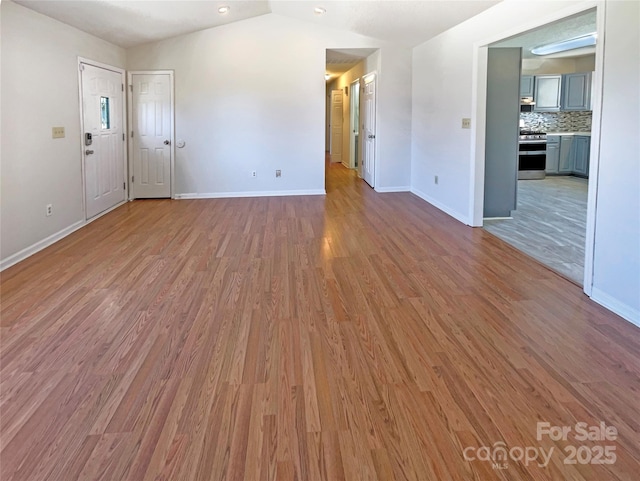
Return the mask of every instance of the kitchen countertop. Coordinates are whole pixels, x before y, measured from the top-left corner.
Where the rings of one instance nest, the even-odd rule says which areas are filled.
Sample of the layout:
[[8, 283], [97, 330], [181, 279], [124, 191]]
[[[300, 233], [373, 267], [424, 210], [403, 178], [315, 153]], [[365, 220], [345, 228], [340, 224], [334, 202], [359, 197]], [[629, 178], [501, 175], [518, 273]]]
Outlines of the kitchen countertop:
[[559, 135], [570, 136], [591, 136], [591, 132], [547, 132], [547, 135], [556, 135], [561, 136]]

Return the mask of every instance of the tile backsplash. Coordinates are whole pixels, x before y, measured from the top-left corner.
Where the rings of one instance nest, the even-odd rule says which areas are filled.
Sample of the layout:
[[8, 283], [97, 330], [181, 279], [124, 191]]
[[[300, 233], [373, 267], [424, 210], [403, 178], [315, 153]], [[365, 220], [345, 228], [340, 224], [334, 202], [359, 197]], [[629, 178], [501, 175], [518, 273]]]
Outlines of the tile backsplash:
[[520, 119], [524, 120], [525, 128], [533, 130], [542, 130], [548, 132], [587, 132], [591, 131], [592, 111], [577, 111], [575, 112], [520, 112]]

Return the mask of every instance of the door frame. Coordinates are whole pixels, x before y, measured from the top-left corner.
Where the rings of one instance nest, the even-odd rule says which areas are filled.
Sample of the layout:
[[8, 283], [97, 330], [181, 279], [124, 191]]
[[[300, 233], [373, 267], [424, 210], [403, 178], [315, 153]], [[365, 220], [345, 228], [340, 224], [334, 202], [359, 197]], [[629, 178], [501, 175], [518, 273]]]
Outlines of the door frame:
[[[349, 110], [350, 129], [349, 136], [350, 141], [349, 161], [349, 169], [356, 169], [356, 157], [355, 159], [356, 150], [360, 153], [360, 149], [356, 149], [356, 145], [355, 136], [353, 131], [354, 129], [354, 112], [358, 110], [358, 121], [360, 118], [360, 77], [350, 83]], [[360, 123], [359, 120], [355, 128], [358, 133], [358, 143], [360, 139]], [[355, 99], [355, 92], [357, 92], [358, 104], [354, 107]]]
[[472, 122], [470, 152], [469, 206], [467, 224], [473, 227], [481, 227], [483, 223], [483, 211], [486, 122], [486, 94], [488, 45], [496, 42], [595, 8], [596, 12], [596, 28], [598, 35], [595, 57], [596, 61], [595, 71], [593, 76], [592, 121], [590, 152], [589, 181], [587, 204], [583, 290], [586, 295], [591, 296], [593, 285], [593, 271], [599, 164], [600, 160], [600, 141], [602, 110], [602, 94], [604, 70], [604, 45], [606, 41], [605, 22], [605, 3], [597, 0], [589, 0], [567, 7], [541, 18], [495, 35], [485, 40], [474, 43], [473, 50], [472, 85]]
[[[121, 68], [86, 58], [77, 56], [78, 63], [77, 67], [78, 75], [79, 110], [80, 124], [80, 146], [81, 166], [82, 188], [83, 192], [82, 197], [82, 210], [85, 221], [91, 221], [111, 211], [127, 202], [130, 194], [128, 175], [126, 176], [125, 187], [124, 200], [118, 203], [112, 207], [90, 218], [87, 218], [86, 182], [85, 171], [86, 171], [84, 149], [85, 151], [84, 138], [84, 110], [83, 106], [84, 102], [82, 83], [82, 64], [84, 64], [111, 71], [120, 74], [122, 87], [121, 124], [123, 127], [123, 132], [127, 132], [126, 99], [127, 95], [124, 87], [125, 83], [125, 70]], [[127, 146], [128, 142], [125, 136], [125, 140], [122, 144], [123, 154], [124, 172], [127, 172], [128, 163]]]
[[[373, 76], [375, 84], [375, 96], [374, 103], [375, 113], [374, 117], [375, 121], [375, 129], [374, 133], [375, 137], [374, 150], [373, 184], [371, 187], [376, 191], [377, 181], [377, 177], [379, 157], [378, 140], [378, 97], [379, 75], [377, 70], [373, 70], [363, 75], [361, 79], [363, 90], [367, 77]], [[363, 163], [362, 161], [359, 166], [359, 172], [364, 179], [364, 173], [361, 167]], [[362, 138], [360, 143], [363, 145], [366, 139]], [[361, 110], [359, 119], [363, 120], [362, 112]], [[362, 128], [360, 133], [364, 133]], [[364, 151], [364, 147], [360, 150]], [[361, 95], [362, 97], [362, 90]]]
[[[133, 100], [132, 89], [133, 85], [132, 80], [133, 75], [169, 75], [170, 85], [170, 107], [171, 111], [170, 120], [170, 151], [171, 155], [170, 164], [170, 198], [175, 200], [175, 125], [174, 121], [175, 117], [174, 70], [133, 70], [128, 72], [127, 77], [127, 114], [128, 122], [127, 135], [129, 156], [128, 167], [127, 184], [131, 184], [131, 177], [133, 169], [133, 145], [131, 132], [133, 128]], [[129, 191], [129, 200], [134, 200], [133, 193], [135, 189], [131, 188]]]

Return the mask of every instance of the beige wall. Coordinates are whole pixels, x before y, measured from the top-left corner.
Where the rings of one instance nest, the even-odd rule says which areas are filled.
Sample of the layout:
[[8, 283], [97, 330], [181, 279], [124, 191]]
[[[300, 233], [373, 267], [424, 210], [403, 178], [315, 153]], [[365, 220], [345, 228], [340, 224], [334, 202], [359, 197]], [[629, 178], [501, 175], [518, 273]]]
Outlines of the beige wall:
[[582, 57], [568, 58], [544, 59], [533, 58], [535, 59], [523, 59], [522, 66], [522, 71], [523, 75], [565, 74], [595, 71], [595, 55], [580, 56]]
[[348, 71], [328, 84], [327, 93], [330, 99], [331, 90], [342, 90], [344, 93], [345, 87], [348, 87], [348, 95], [344, 95], [343, 102], [343, 164], [346, 166], [353, 165], [356, 163], [351, 159], [350, 136], [352, 129], [350, 122], [350, 103], [352, 95], [351, 88], [351, 83], [358, 79], [362, 79], [363, 76], [374, 71], [376, 62], [375, 57], [378, 53], [374, 53], [371, 57], [364, 59]]
[[344, 95], [343, 100], [343, 163], [345, 166], [354, 165], [354, 163], [350, 157], [351, 153], [350, 144], [350, 133], [352, 129], [350, 122], [350, 103], [352, 95], [351, 88], [351, 83], [366, 74], [366, 62], [363, 60], [347, 72], [333, 81], [330, 86], [331, 90], [340, 90], [345, 91], [345, 87], [348, 87], [348, 95]]

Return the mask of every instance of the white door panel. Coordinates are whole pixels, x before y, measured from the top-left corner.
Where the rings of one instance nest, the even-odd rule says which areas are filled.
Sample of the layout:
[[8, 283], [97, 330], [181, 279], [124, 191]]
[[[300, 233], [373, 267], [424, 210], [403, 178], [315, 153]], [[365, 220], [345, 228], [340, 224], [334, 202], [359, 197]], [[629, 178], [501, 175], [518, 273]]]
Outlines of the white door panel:
[[138, 198], [165, 198], [171, 196], [171, 159], [172, 151], [170, 143], [171, 137], [172, 112], [171, 99], [171, 80], [169, 74], [132, 74], [132, 100], [133, 160], [132, 164], [133, 176], [133, 197]]
[[363, 159], [363, 163], [362, 168], [363, 178], [371, 187], [375, 187], [374, 182], [375, 156], [376, 151], [375, 147], [376, 137], [376, 80], [375, 75], [371, 74], [365, 77], [365, 83], [363, 97], [364, 110], [363, 115]]
[[331, 162], [342, 162], [343, 134], [343, 90], [332, 90], [331, 99], [331, 111], [330, 126], [331, 130], [330, 149]]
[[91, 145], [83, 145], [85, 184], [86, 219], [91, 218], [125, 200], [126, 192], [126, 184], [123, 129], [123, 79], [121, 73], [86, 64], [81, 64], [81, 83], [83, 102], [83, 141], [88, 133], [92, 136]]

